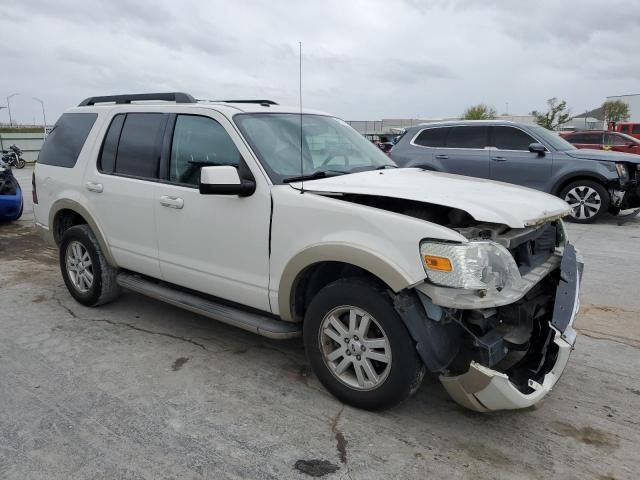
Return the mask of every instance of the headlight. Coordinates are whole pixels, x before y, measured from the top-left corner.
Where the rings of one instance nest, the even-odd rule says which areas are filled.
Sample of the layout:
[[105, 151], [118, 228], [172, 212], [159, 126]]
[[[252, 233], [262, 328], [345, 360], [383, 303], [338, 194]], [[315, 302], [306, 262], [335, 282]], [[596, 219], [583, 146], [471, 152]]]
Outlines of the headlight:
[[628, 170], [625, 164], [621, 163], [617, 163], [615, 164], [618, 175], [621, 179], [628, 179], [629, 175]]
[[443, 286], [466, 289], [496, 289], [500, 290], [520, 282], [521, 278], [518, 268], [512, 255], [505, 247], [494, 242], [487, 241], [471, 242], [463, 244], [444, 243], [425, 241], [419, 246], [426, 274], [430, 281]]

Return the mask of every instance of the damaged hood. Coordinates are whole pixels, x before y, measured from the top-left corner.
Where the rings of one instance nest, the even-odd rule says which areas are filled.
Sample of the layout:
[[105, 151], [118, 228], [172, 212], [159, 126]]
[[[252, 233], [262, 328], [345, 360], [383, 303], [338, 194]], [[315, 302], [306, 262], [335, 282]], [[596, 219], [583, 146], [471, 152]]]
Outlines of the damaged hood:
[[[554, 196], [534, 190], [510, 184], [482, 179], [444, 173], [427, 171], [415, 168], [399, 168], [356, 173], [308, 181], [304, 181], [304, 190], [313, 192], [355, 194], [398, 198], [450, 207], [465, 211], [477, 221], [504, 224], [512, 228], [520, 228], [563, 216], [569, 212], [568, 204]], [[291, 185], [300, 188], [300, 182]]]
[[640, 164], [640, 155], [629, 153], [611, 151], [607, 151], [591, 149], [578, 149], [562, 152], [573, 158], [578, 159], [602, 161], [622, 162], [629, 163]]

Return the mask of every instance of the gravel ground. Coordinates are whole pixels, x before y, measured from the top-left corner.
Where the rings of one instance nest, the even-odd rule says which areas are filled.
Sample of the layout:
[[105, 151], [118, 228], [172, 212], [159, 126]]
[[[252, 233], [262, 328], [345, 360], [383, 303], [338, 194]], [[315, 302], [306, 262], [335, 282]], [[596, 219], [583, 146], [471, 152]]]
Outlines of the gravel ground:
[[639, 477], [640, 409], [640, 296], [636, 293], [640, 279], [640, 220], [633, 215], [609, 218], [596, 225], [569, 227], [572, 239], [586, 258], [581, 313], [575, 325], [581, 334], [565, 374], [550, 396], [535, 409], [484, 415], [463, 410], [450, 400], [437, 380], [428, 377], [414, 398], [387, 412], [371, 413], [346, 407], [329, 395], [309, 371], [300, 340], [277, 343], [131, 293], [106, 306], [91, 310], [76, 303], [66, 291], [58, 269], [56, 252], [44, 246], [34, 232], [30, 190], [30, 168], [15, 172], [25, 189], [27, 201], [23, 220], [0, 227], [0, 409], [0, 479], [146, 478], [249, 478], [264, 479], [307, 478], [311, 474], [326, 474], [323, 478], [382, 479], [394, 478], [513, 479], [573, 478], [578, 479], [635, 479]]

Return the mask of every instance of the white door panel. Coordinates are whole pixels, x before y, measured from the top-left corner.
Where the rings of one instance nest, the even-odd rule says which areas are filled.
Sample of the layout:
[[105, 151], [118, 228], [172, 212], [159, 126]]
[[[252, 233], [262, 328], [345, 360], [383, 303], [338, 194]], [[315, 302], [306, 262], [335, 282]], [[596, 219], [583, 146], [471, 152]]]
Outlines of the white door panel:
[[119, 266], [128, 269], [157, 278], [161, 278], [161, 274], [158, 259], [158, 247], [155, 224], [153, 200], [156, 196], [156, 182], [96, 173], [87, 176], [87, 182], [101, 185], [102, 191], [98, 193], [86, 187], [86, 194], [106, 236], [106, 242], [110, 245], [113, 257]]

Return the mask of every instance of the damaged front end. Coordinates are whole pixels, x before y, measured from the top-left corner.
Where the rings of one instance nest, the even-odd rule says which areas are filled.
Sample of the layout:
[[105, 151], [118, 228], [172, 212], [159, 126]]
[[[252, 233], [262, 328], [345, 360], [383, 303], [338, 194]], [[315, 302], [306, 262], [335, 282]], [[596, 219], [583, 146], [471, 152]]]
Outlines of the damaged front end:
[[[572, 325], [579, 306], [578, 296], [583, 263], [578, 252], [565, 238], [562, 222], [557, 220], [521, 229], [514, 229], [492, 224], [482, 224], [456, 229], [473, 243], [491, 242], [494, 254], [474, 253], [470, 259], [459, 260], [450, 246], [442, 252], [429, 246], [426, 257], [436, 272], [427, 269], [428, 281], [396, 296], [396, 306], [417, 344], [417, 350], [428, 369], [439, 374], [441, 382], [454, 400], [466, 408], [482, 412], [496, 410], [525, 408], [538, 402], [550, 391], [564, 370], [576, 338]], [[461, 266], [476, 262], [478, 283], [463, 281], [452, 275]], [[484, 264], [476, 259], [486, 256]], [[452, 273], [450, 279], [441, 271]]]

